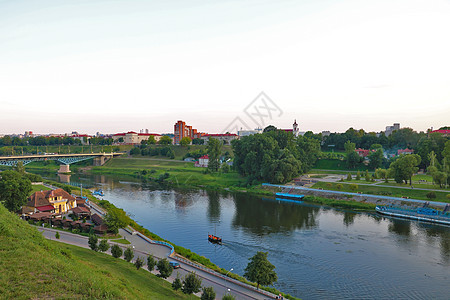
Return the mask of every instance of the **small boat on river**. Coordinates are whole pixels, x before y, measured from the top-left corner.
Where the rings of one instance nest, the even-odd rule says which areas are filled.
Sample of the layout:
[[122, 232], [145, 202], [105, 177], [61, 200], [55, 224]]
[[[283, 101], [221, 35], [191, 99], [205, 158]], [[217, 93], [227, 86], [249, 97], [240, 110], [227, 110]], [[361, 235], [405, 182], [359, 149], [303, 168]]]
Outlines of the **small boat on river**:
[[277, 198], [285, 198], [293, 200], [299, 200], [299, 201], [305, 197], [305, 195], [292, 194], [288, 193], [283, 193], [279, 192], [275, 194]]
[[93, 192], [93, 195], [100, 196], [104, 196], [103, 190], [101, 189], [97, 189], [97, 190]]
[[450, 205], [447, 205], [443, 211], [439, 211], [428, 207], [428, 202], [422, 207], [413, 209], [396, 207], [392, 206], [376, 206], [376, 211], [381, 214], [396, 217], [406, 218], [416, 220], [435, 223], [447, 225], [450, 225]]
[[214, 235], [209, 234], [208, 237], [208, 241], [212, 243], [218, 244], [222, 244], [222, 238], [218, 237]]

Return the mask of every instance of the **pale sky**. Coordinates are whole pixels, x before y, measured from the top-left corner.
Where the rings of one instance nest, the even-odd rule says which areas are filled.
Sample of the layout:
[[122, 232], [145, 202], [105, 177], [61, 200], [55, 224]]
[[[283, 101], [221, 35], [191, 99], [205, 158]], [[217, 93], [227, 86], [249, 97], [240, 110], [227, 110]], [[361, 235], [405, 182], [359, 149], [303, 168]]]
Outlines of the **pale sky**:
[[211, 0], [207, 1], [171, 0], [160, 1], [128, 0], [64, 0], [44, 1], [0, 0], [0, 133], [23, 133], [26, 129], [38, 133], [62, 133], [76, 131], [83, 133], [113, 133], [147, 128], [152, 132], [172, 132], [175, 121], [183, 120], [201, 131], [220, 133], [238, 116], [250, 128], [257, 126], [243, 111], [263, 90], [283, 113], [274, 114], [262, 124], [288, 128], [296, 118], [301, 131], [344, 131], [350, 127], [372, 131], [380, 131], [395, 122], [418, 131], [450, 125], [450, 0], [407, 0], [341, 1], [323, 0], [297, 1], [279, 0], [247, 1]]

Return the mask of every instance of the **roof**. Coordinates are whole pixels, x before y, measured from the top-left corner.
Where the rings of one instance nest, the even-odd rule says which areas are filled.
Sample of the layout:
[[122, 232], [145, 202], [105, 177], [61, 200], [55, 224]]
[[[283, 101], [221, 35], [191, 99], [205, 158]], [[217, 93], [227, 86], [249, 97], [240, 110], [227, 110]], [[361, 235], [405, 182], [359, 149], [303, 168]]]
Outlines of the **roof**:
[[94, 214], [91, 216], [91, 220], [97, 225], [99, 225], [103, 224], [103, 220], [98, 214]]
[[72, 208], [72, 212], [75, 214], [90, 213], [90, 210], [87, 208], [83, 206], [79, 207], [76, 207]]
[[43, 192], [45, 191], [37, 191], [28, 198], [28, 202], [26, 206], [33, 207], [37, 207], [49, 205], [51, 204], [45, 196], [47, 194]]
[[95, 226], [93, 229], [94, 231], [101, 232], [106, 232], [108, 230], [108, 226], [106, 224], [102, 224], [102, 225]]
[[209, 156], [207, 155], [205, 155], [199, 158], [200, 159], [209, 159]]
[[239, 135], [235, 134], [205, 134], [202, 136], [207, 137], [214, 137], [214, 136], [218, 137], [223, 136], [233, 136], [237, 137]]
[[450, 130], [435, 130], [431, 132], [434, 133], [439, 133], [446, 134], [450, 134]]
[[39, 220], [43, 218], [48, 218], [52, 216], [52, 213], [48, 212], [38, 212], [40, 213], [36, 213], [30, 216], [30, 218], [34, 219]]
[[41, 212], [44, 212], [51, 211], [55, 209], [52, 205], [46, 205], [44, 206], [37, 207], [35, 208]]

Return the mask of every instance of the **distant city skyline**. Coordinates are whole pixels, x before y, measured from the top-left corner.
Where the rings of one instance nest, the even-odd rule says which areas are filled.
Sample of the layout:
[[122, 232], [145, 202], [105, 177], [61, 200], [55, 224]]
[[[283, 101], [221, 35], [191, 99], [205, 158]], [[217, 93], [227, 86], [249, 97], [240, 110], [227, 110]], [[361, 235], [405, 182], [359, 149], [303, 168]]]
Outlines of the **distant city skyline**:
[[424, 1], [393, 0], [367, 1], [346, 0], [264, 1], [143, 1], [137, 0], [121, 1], [89, 0], [33, 1], [18, 0], [0, 3], [0, 134], [20, 134], [30, 130], [36, 133], [114, 133], [148, 128], [150, 132], [163, 133], [173, 132], [173, 124], [181, 119], [201, 131], [221, 134], [235, 119], [242, 120], [251, 129], [258, 127], [244, 110], [263, 90], [283, 113], [264, 120], [264, 126], [273, 125], [282, 128], [291, 128], [293, 120], [297, 120], [300, 131], [320, 131], [342, 132], [351, 127], [378, 132], [395, 123], [421, 131], [450, 125], [450, 40], [446, 38], [450, 24], [450, 0]]

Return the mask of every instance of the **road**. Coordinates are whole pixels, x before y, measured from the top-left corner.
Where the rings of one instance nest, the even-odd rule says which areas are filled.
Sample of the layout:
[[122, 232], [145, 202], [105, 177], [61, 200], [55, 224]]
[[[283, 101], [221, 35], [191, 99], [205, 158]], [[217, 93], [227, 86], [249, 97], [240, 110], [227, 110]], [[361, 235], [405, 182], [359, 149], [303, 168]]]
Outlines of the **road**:
[[[169, 260], [180, 262], [181, 268], [174, 270], [173, 274], [167, 279], [171, 284], [177, 276], [183, 277], [189, 273], [194, 272], [202, 279], [202, 286], [207, 287], [213, 287], [216, 293], [216, 297], [220, 300], [225, 293], [229, 293], [237, 299], [275, 299], [276, 295], [266, 292], [258, 291], [253, 287], [244, 284], [207, 269], [201, 269], [192, 264], [187, 263], [174, 258], [169, 258]], [[138, 257], [142, 257], [146, 263], [147, 256], [151, 254], [158, 259], [167, 258], [171, 251], [168, 247], [161, 245], [150, 243], [146, 240], [135, 233], [120, 229], [119, 234], [131, 242], [131, 246], [112, 242], [108, 242], [111, 244], [116, 244], [125, 250], [129, 246], [134, 247], [134, 261]], [[88, 241], [87, 237], [63, 231], [42, 227], [37, 228], [42, 233], [45, 238], [89, 249]], [[60, 240], [55, 238], [56, 231], [60, 233]], [[154, 270], [152, 273], [156, 275], [158, 272]], [[109, 249], [106, 253], [111, 255]]]

